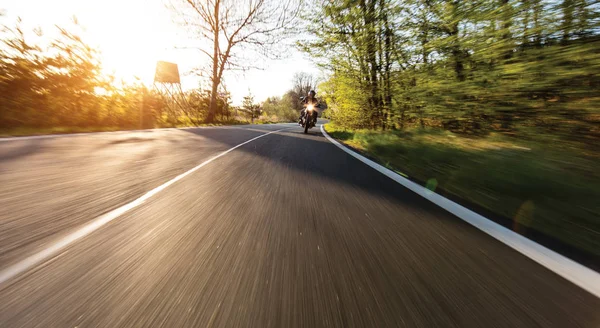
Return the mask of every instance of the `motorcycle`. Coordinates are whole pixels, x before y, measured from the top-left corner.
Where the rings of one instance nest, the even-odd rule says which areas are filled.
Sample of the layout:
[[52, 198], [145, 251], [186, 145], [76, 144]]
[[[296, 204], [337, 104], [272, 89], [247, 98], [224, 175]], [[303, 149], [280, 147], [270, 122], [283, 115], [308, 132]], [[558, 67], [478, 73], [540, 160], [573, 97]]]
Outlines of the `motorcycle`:
[[305, 109], [304, 116], [302, 120], [301, 125], [304, 129], [304, 133], [307, 134], [309, 129], [315, 126], [316, 124], [316, 118], [313, 117], [314, 113], [318, 106], [314, 106], [313, 104], [307, 104]]

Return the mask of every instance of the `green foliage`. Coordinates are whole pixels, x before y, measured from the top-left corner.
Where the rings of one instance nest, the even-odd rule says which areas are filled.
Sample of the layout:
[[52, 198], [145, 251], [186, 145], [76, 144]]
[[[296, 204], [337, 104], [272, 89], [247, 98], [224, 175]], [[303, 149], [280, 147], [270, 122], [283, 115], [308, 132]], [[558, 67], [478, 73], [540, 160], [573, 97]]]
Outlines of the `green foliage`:
[[328, 110], [329, 117], [336, 122], [345, 126], [358, 127], [368, 126], [371, 116], [369, 116], [367, 99], [365, 96], [365, 92], [359, 82], [351, 76], [347, 76], [342, 72], [338, 72], [333, 74], [329, 79], [319, 85], [321, 99], [325, 99], [328, 104], [331, 104]]
[[262, 105], [264, 115], [272, 118], [274, 117], [281, 121], [291, 122], [297, 120], [298, 116], [298, 110], [294, 110], [290, 104], [295, 100], [288, 91], [283, 97], [270, 97], [265, 100]]
[[592, 144], [600, 137], [599, 118], [600, 34], [600, 5], [591, 2], [566, 0], [560, 3], [541, 1], [437, 1], [415, 0], [400, 2], [385, 0], [366, 0], [360, 1], [328, 0], [319, 2], [315, 12], [306, 17], [312, 37], [298, 45], [331, 72], [329, 80], [321, 85], [321, 91], [326, 90], [334, 121], [347, 127], [360, 128], [404, 128], [411, 125], [444, 127], [458, 133], [485, 134], [494, 131], [516, 133], [536, 126], [547, 133], [559, 133], [566, 138], [585, 138]]
[[251, 93], [243, 98], [243, 104], [241, 108], [242, 111], [246, 113], [251, 120], [252, 123], [254, 123], [254, 120], [259, 117], [262, 111], [261, 106], [258, 104], [254, 102], [254, 97]]

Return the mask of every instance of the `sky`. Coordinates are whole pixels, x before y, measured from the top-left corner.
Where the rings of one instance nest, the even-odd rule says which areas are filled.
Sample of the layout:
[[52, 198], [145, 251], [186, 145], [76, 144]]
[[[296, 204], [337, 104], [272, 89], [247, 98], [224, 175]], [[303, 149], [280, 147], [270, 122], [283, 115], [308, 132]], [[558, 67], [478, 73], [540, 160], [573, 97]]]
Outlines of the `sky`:
[[[104, 72], [114, 74], [117, 78], [132, 81], [136, 75], [147, 84], [152, 83], [156, 62], [162, 60], [177, 63], [182, 77], [182, 88], [187, 89], [198, 87], [199, 79], [193, 76], [183, 76], [184, 72], [202, 64], [206, 58], [197, 51], [177, 49], [181, 45], [186, 44], [189, 40], [185, 30], [173, 22], [173, 14], [165, 5], [165, 0], [8, 0], [3, 0], [0, 5], [6, 16], [0, 18], [0, 24], [11, 26], [20, 16], [26, 29], [40, 27], [46, 32], [40, 41], [48, 40], [57, 34], [54, 25], [67, 27], [72, 26], [72, 17], [76, 16], [79, 23], [85, 30], [83, 33], [84, 41], [100, 49]], [[311, 73], [318, 77], [319, 71], [306, 55], [292, 48], [287, 59], [265, 62], [262, 70], [255, 70], [226, 74], [225, 83], [236, 105], [241, 104], [242, 98], [250, 92], [254, 95], [256, 101], [261, 101], [270, 96], [283, 95], [291, 86], [293, 73], [301, 71]]]

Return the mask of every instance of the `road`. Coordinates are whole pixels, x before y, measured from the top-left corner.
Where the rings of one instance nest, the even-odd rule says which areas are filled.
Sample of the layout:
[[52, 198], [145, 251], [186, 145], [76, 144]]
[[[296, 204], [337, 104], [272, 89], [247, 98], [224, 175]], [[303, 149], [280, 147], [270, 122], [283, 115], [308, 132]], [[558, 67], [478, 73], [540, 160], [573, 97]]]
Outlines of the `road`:
[[314, 128], [307, 136], [295, 125], [251, 125], [234, 127], [156, 130], [0, 141], [0, 271], [16, 266], [27, 258], [43, 252], [103, 214], [127, 204], [203, 162], [257, 136], [265, 135], [226, 153], [160, 190], [142, 203], [78, 239], [28, 269], [0, 284], [0, 327], [600, 327], [600, 300], [517, 252], [425, 200], [338, 149]]

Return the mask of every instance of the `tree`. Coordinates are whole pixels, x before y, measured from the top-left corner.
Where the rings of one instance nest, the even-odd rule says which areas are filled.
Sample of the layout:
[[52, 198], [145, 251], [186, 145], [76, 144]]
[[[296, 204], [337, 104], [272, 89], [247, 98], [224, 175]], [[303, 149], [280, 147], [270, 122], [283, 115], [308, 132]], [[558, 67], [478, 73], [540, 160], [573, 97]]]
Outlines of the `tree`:
[[42, 75], [44, 65], [41, 47], [31, 43], [25, 38], [20, 17], [13, 28], [3, 26], [2, 31], [5, 35], [2, 39], [2, 48], [0, 48], [0, 127], [18, 126], [24, 124], [42, 99], [40, 95], [44, 87]]
[[[0, 128], [6, 129], [23, 128], [47, 128], [62, 127], [66, 128], [109, 127], [131, 128], [136, 127], [151, 127], [156, 124], [161, 125], [165, 105], [158, 95], [146, 89], [141, 83], [122, 83], [118, 88], [113, 77], [102, 75], [98, 51], [84, 42], [82, 30], [74, 17], [73, 24], [67, 27], [57, 27], [57, 37], [44, 44], [36, 44], [36, 37], [23, 29], [19, 18], [12, 27], [3, 26], [1, 31], [0, 62]], [[38, 38], [43, 35], [42, 29], [33, 29]]]
[[354, 128], [403, 128], [411, 123], [423, 127], [431, 125], [463, 133], [485, 133], [493, 129], [503, 132], [510, 131], [521, 125], [558, 130], [598, 131], [593, 125], [597, 122], [598, 112], [600, 66], [594, 64], [600, 61], [600, 53], [596, 50], [600, 45], [600, 7], [585, 0], [563, 0], [550, 3], [538, 0], [483, 0], [474, 2], [466, 0], [409, 0], [401, 2], [390, 0], [317, 0], [316, 10], [305, 17], [311, 37], [298, 45], [330, 72], [328, 79], [320, 85], [320, 92], [330, 104], [332, 119], [343, 126]]
[[[74, 17], [71, 31], [58, 27], [59, 36], [46, 48], [27, 41], [19, 18], [14, 28], [3, 27], [8, 36], [2, 40], [5, 46], [0, 55], [0, 66], [4, 72], [0, 84], [0, 88], [3, 92], [2, 103], [8, 124], [15, 125], [25, 124], [42, 126], [56, 124], [73, 126], [98, 123], [98, 106], [95, 88], [106, 86], [105, 80], [100, 76], [100, 64], [97, 50], [86, 44], [76, 32], [80, 26]], [[42, 29], [35, 29], [35, 33], [40, 37], [43, 33]]]
[[275, 118], [280, 121], [288, 122], [292, 122], [298, 120], [298, 110], [294, 107], [289, 104], [296, 100], [294, 97], [293, 99], [287, 94], [282, 97], [278, 97], [276, 96], [267, 98], [263, 103], [262, 106], [263, 113], [271, 118]]
[[[300, 48], [321, 62], [323, 66], [333, 72], [332, 76], [334, 80], [328, 87], [338, 90], [337, 94], [329, 99], [334, 113], [336, 107], [345, 108], [349, 106], [358, 107], [352, 110], [361, 117], [351, 121], [355, 124], [386, 128], [393, 100], [391, 80], [394, 60], [401, 52], [400, 42], [394, 42], [398, 37], [394, 32], [397, 17], [389, 16], [398, 14], [398, 3], [388, 0], [362, 0], [356, 1], [334, 0], [321, 0], [316, 7], [323, 9], [305, 17], [309, 22], [308, 30], [314, 37], [299, 44]], [[352, 81], [352, 88], [345, 88], [346, 83]]]
[[251, 122], [254, 123], [254, 119], [259, 117], [262, 111], [261, 108], [262, 107], [258, 104], [254, 103], [254, 97], [250, 92], [248, 95], [243, 98], [242, 110], [246, 112], [250, 117], [251, 118]]
[[[52, 83], [46, 83], [48, 92], [58, 97], [64, 97], [62, 104], [68, 107], [69, 116], [61, 118], [66, 125], [95, 125], [98, 121], [98, 111], [94, 109], [96, 101], [95, 88], [107, 86], [100, 73], [101, 65], [98, 56], [99, 52], [85, 43], [79, 35], [64, 28], [58, 27], [61, 37], [52, 43], [52, 50], [56, 51], [57, 55], [52, 57], [47, 57], [45, 63], [45, 80]], [[74, 24], [78, 26], [76, 19]]]
[[[173, 7], [183, 18], [186, 25], [192, 29], [200, 40], [208, 40], [196, 48], [210, 60], [210, 71], [211, 89], [209, 109], [206, 121], [213, 122], [217, 110], [218, 92], [226, 69], [247, 69], [251, 67], [257, 56], [275, 56], [279, 54], [270, 51], [282, 40], [287, 37], [292, 23], [296, 21], [297, 14], [300, 8], [300, 3], [296, 0], [185, 0], [182, 6]], [[251, 61], [243, 56], [247, 54], [254, 57]]]
[[297, 72], [293, 75], [292, 82], [292, 87], [286, 94], [285, 98], [289, 101], [288, 105], [292, 108], [302, 108], [301, 98], [307, 95], [309, 91], [315, 89], [316, 81], [312, 74], [304, 72]]
[[316, 82], [312, 74], [304, 72], [296, 72], [291, 80], [293, 85], [291, 90], [295, 92], [299, 97], [307, 95], [310, 90], [315, 89]]

